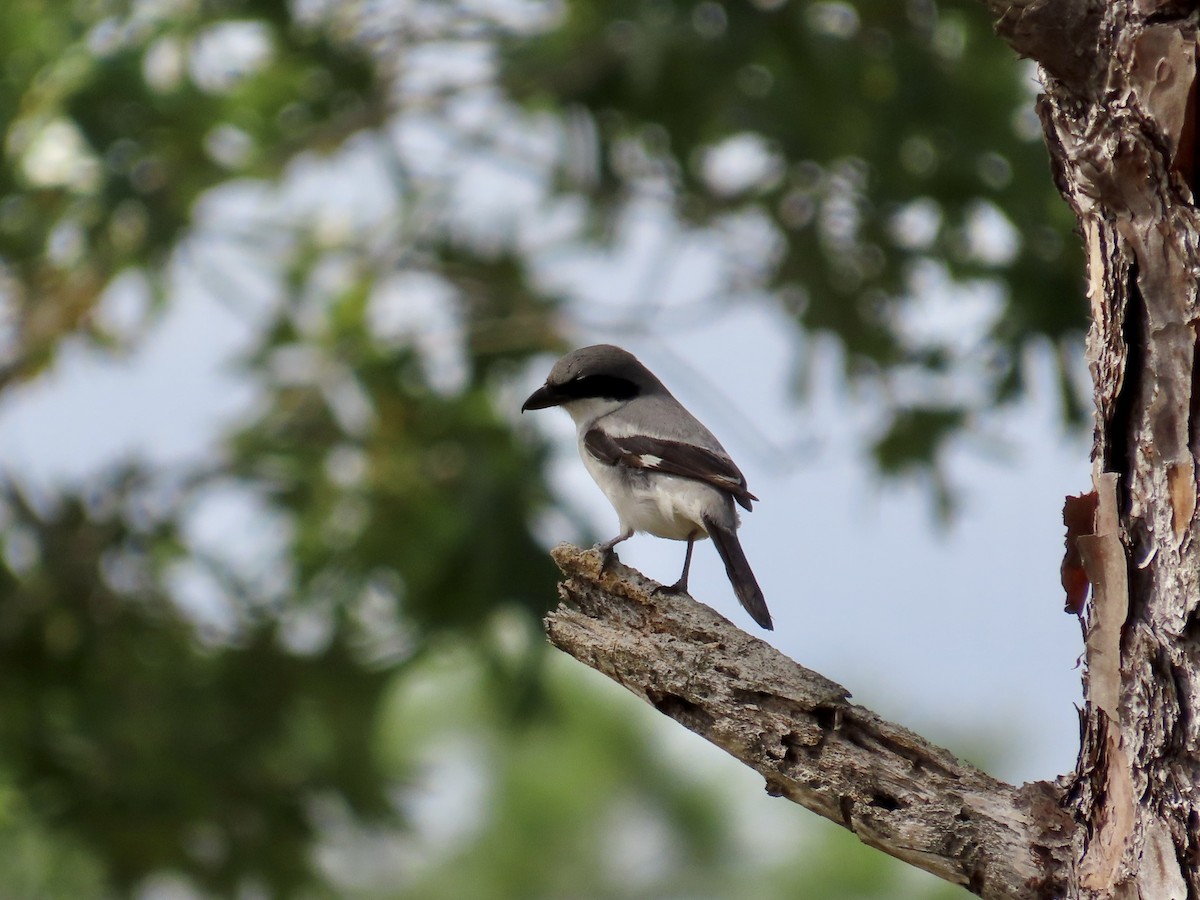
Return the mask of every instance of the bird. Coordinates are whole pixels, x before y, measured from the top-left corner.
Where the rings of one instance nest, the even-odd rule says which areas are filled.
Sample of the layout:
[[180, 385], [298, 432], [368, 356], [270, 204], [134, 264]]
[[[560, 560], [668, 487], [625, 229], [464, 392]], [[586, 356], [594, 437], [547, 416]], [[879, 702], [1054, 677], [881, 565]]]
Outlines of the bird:
[[662, 590], [686, 593], [694, 542], [711, 537], [741, 606], [762, 629], [774, 630], [767, 604], [736, 534], [740, 523], [735, 503], [749, 512], [758, 498], [748, 490], [746, 479], [715, 436], [676, 399], [659, 379], [629, 351], [611, 344], [597, 344], [576, 349], [558, 359], [543, 384], [524, 401], [521, 412], [561, 406], [576, 424], [578, 448], [585, 467], [617, 512], [620, 533], [595, 547], [602, 553], [601, 571], [613, 560], [615, 546], [639, 532], [688, 543], [680, 580]]

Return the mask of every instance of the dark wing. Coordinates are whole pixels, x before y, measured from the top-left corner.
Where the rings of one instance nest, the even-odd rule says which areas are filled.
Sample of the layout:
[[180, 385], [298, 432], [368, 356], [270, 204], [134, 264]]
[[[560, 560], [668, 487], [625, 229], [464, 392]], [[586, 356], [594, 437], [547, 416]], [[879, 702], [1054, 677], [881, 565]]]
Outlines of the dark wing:
[[747, 490], [745, 477], [730, 460], [703, 448], [684, 443], [640, 435], [613, 437], [598, 428], [592, 428], [584, 435], [584, 444], [588, 452], [598, 460], [609, 465], [619, 465], [634, 469], [652, 470], [705, 482], [732, 495], [736, 502], [748, 510], [752, 509], [751, 501], [759, 499]]

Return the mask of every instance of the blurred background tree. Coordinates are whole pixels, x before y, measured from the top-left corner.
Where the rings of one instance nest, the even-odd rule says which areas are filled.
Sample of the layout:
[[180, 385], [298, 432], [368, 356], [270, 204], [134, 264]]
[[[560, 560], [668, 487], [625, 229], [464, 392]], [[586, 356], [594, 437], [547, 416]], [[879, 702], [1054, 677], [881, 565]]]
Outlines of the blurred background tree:
[[[850, 398], [870, 396], [881, 412], [862, 433], [880, 473], [923, 472], [943, 510], [955, 499], [940, 465], [945, 442], [1029, 391], [1022, 355], [1031, 345], [1052, 346], [1066, 417], [1080, 416], [1073, 383], [1084, 313], [1069, 215], [1050, 183], [1033, 108], [1034, 72], [1013, 60], [975, 6], [927, 1], [699, 3], [664, 0], [408, 4], [175, 0], [13, 0], [0, 36], [5, 163], [0, 178], [0, 398], [21, 396], [86, 352], [132, 357], [169, 315], [214, 304], [236, 321], [238, 411], [211, 444], [162, 462], [149, 447], [78, 482], [47, 485], [10, 466], [0, 490], [0, 895], [16, 897], [157, 896], [568, 897], [953, 895], [827, 830], [805, 838], [788, 810], [764, 832], [730, 814], [739, 793], [706, 772], [687, 774], [644, 714], [543, 649], [538, 618], [555, 597], [549, 540], [588, 537], [587, 521], [547, 481], [548, 441], [516, 423], [520, 393], [552, 354], [597, 332], [654, 335], [743, 303], [769, 303], [794, 329], [793, 381], [800, 403], [821, 362], [815, 341], [834, 341], [836, 377]], [[587, 260], [632, 247], [655, 261], [631, 289], [581, 283]], [[669, 303], [671, 278], [700, 270], [704, 297]]]

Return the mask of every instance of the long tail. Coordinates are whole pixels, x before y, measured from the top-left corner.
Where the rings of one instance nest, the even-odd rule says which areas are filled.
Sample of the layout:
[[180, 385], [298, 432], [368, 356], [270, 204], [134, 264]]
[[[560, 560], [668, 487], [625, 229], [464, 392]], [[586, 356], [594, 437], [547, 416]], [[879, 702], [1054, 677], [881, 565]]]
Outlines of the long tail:
[[740, 603], [758, 625], [767, 630], [773, 630], [773, 623], [762, 592], [757, 582], [735, 532], [721, 527], [706, 517], [703, 522], [725, 566], [727, 574]]

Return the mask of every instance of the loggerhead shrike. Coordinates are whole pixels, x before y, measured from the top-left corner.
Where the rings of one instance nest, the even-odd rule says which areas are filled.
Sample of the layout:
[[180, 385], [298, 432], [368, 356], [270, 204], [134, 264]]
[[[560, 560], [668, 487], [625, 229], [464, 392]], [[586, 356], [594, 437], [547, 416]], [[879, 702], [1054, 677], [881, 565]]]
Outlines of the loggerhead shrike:
[[749, 511], [757, 498], [747, 490], [745, 478], [713, 434], [679, 403], [657, 377], [628, 352], [614, 345], [602, 344], [577, 349], [556, 361], [545, 383], [524, 402], [521, 412], [561, 405], [576, 422], [579, 451], [586, 468], [617, 511], [621, 531], [616, 537], [598, 546], [605, 565], [613, 558], [615, 545], [640, 531], [668, 539], [688, 541], [682, 576], [667, 590], [686, 591], [694, 540], [711, 536], [741, 605], [762, 628], [773, 629], [770, 613], [735, 532], [739, 524], [734, 501]]

